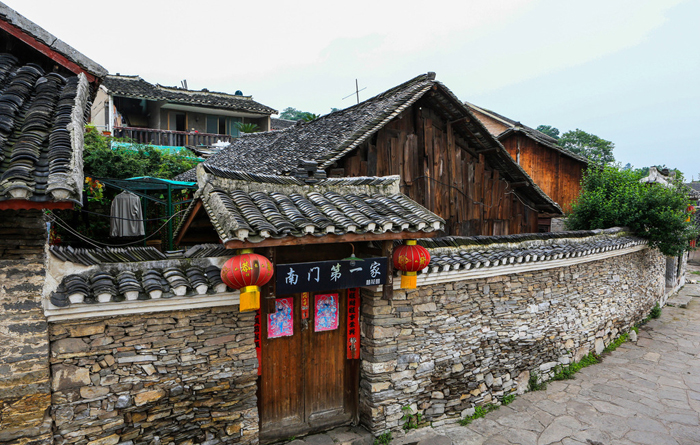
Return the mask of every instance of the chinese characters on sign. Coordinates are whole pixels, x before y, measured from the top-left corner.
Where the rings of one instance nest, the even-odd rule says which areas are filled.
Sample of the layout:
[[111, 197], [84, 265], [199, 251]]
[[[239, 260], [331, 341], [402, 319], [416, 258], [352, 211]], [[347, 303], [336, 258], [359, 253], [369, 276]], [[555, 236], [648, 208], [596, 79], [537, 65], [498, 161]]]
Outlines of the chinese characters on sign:
[[302, 292], [314, 292], [368, 286], [375, 286], [385, 284], [387, 277], [387, 258], [382, 257], [364, 259], [364, 261], [351, 261], [345, 260], [325, 261], [309, 263], [279, 264], [275, 266], [276, 286], [277, 295], [284, 295]]
[[352, 288], [348, 290], [348, 303], [347, 336], [347, 359], [360, 359], [360, 339], [359, 316], [360, 305], [359, 288]]

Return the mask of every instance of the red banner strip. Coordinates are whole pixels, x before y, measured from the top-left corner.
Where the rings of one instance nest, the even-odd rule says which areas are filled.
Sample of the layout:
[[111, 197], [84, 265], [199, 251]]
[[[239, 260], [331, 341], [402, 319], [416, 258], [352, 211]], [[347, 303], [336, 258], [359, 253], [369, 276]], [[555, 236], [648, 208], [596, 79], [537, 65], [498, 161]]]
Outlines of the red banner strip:
[[359, 323], [360, 303], [359, 288], [352, 288], [347, 290], [348, 300], [347, 338], [347, 359], [360, 359], [360, 327]]
[[262, 375], [261, 362], [261, 311], [258, 309], [255, 316], [254, 333], [254, 337], [256, 352], [258, 363], [258, 376]]

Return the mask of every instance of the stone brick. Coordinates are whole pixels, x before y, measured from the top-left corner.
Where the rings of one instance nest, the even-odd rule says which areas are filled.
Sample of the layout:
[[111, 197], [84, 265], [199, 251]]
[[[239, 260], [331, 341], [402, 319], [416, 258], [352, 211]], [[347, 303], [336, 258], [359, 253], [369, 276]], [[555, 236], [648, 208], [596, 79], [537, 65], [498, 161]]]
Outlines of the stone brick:
[[88, 442], [87, 445], [116, 445], [120, 440], [120, 436], [117, 434], [113, 434], [108, 436]]
[[80, 388], [80, 394], [82, 398], [88, 399], [92, 399], [102, 397], [107, 395], [110, 391], [109, 387], [95, 386], [85, 386]]
[[97, 323], [95, 324], [80, 324], [68, 327], [69, 331], [71, 337], [84, 337], [104, 333], [105, 327], [104, 323]]
[[91, 384], [90, 373], [88, 369], [71, 365], [54, 365], [52, 368], [53, 377], [52, 386], [53, 391], [61, 391], [72, 388], [77, 388]]

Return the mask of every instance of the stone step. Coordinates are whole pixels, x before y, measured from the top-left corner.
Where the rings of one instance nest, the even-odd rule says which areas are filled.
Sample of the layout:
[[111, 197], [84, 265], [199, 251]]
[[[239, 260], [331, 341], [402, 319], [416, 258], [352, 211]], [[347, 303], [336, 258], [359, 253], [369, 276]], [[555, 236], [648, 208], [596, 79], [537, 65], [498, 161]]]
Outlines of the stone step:
[[695, 297], [688, 295], [680, 295], [680, 294], [672, 297], [667, 301], [667, 305], [675, 307], [686, 308], [690, 302]]
[[287, 443], [286, 445], [373, 445], [374, 441], [374, 437], [370, 432], [359, 426], [353, 427], [340, 427], [323, 433], [308, 435]]

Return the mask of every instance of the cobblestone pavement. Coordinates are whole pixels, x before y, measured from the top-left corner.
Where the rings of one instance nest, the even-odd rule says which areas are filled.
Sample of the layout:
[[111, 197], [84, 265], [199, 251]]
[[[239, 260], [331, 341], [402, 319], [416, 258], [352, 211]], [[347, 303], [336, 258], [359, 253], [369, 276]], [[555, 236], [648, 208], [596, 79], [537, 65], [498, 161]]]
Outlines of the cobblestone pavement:
[[663, 445], [667, 444], [680, 445], [700, 444], [700, 285], [688, 284], [680, 292], [692, 297], [686, 308], [666, 306], [660, 318], [651, 321], [640, 329], [637, 344], [627, 342], [606, 357], [602, 363], [585, 368], [577, 373], [574, 380], [550, 382], [546, 390], [527, 393], [519, 397], [508, 406], [504, 406], [467, 426], [454, 425], [416, 430], [395, 441], [393, 445], [416, 443], [423, 445], [435, 445], [447, 443], [470, 445], [545, 445], [549, 444], [572, 445], [623, 445], [634, 444]]

